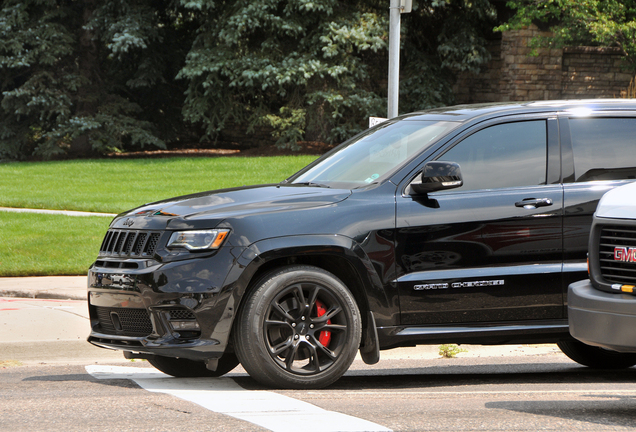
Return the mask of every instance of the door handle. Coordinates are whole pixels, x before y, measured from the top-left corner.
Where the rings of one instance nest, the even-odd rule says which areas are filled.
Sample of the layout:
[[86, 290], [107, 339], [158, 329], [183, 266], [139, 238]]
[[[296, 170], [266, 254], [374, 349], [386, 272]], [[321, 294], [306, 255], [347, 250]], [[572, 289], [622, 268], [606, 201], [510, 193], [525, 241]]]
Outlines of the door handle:
[[516, 207], [521, 207], [525, 209], [535, 209], [541, 207], [551, 206], [553, 203], [552, 199], [546, 198], [539, 199], [529, 198], [522, 201], [514, 203]]

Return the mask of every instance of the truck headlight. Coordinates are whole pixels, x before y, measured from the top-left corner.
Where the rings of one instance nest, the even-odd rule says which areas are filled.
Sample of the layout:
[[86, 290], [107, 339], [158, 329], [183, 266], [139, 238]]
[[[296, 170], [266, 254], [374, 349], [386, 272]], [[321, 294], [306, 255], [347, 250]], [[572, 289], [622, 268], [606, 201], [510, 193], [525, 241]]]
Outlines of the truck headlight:
[[221, 245], [229, 233], [229, 229], [216, 229], [214, 230], [204, 230], [182, 231], [174, 232], [171, 236], [166, 247], [171, 249], [174, 248], [184, 248], [190, 250], [195, 250], [218, 249]]

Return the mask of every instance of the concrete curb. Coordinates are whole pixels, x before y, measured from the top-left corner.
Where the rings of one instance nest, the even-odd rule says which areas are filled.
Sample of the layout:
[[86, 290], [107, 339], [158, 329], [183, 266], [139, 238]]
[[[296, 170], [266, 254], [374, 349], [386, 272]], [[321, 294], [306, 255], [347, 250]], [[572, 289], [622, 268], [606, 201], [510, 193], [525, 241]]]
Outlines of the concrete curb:
[[16, 277], [0, 278], [0, 297], [8, 297], [38, 299], [87, 300], [87, 276], [44, 276], [42, 277]]
[[77, 211], [55, 210], [36, 209], [16, 208], [0, 207], [0, 211], [6, 212], [23, 213], [34, 213], [45, 214], [60, 215], [73, 216], [88, 217], [92, 216], [107, 217], [115, 217], [117, 214], [87, 212]]
[[0, 297], [18, 298], [31, 299], [43, 299], [66, 300], [79, 300], [83, 301], [87, 300], [87, 294], [82, 295], [73, 293], [58, 292], [52, 291], [46, 291], [38, 292], [14, 290], [0, 290]]

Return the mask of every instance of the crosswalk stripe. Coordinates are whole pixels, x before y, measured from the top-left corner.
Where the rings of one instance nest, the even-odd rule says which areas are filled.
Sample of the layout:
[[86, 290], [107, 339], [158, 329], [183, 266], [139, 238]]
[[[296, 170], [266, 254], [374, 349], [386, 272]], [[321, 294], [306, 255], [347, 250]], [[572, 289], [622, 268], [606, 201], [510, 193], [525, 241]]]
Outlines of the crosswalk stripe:
[[251, 391], [243, 389], [230, 378], [173, 378], [154, 369], [146, 368], [91, 365], [85, 367], [88, 373], [98, 379], [130, 379], [147, 391], [169, 394], [197, 404], [209, 410], [249, 422], [276, 432], [297, 432], [300, 424], [303, 432], [392, 432], [389, 428], [362, 419], [336, 412], [328, 411], [311, 404], [269, 391]]

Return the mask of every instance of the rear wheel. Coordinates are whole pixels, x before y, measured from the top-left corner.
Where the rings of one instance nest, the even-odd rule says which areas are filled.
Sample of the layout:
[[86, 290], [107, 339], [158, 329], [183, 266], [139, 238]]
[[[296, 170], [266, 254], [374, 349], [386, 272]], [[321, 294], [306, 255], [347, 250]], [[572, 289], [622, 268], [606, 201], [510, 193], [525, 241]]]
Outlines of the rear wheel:
[[334, 382], [344, 374], [352, 362], [359, 347], [361, 335], [361, 318], [353, 296], [339, 279], [329, 272], [310, 266], [290, 266], [273, 273], [263, 279], [247, 300], [239, 315], [234, 333], [234, 346], [242, 365], [253, 378], [268, 386], [287, 388], [322, 388]]
[[636, 354], [630, 353], [621, 353], [604, 349], [603, 348], [591, 346], [574, 339], [559, 341], [557, 344], [564, 354], [577, 363], [590, 367], [600, 369], [619, 369], [628, 368], [636, 364]]
[[234, 353], [225, 353], [218, 361], [218, 365], [216, 371], [208, 370], [204, 362], [181, 358], [176, 358], [160, 356], [155, 356], [147, 361], [153, 366], [164, 373], [177, 377], [219, 377], [233, 370], [239, 363], [238, 359]]

